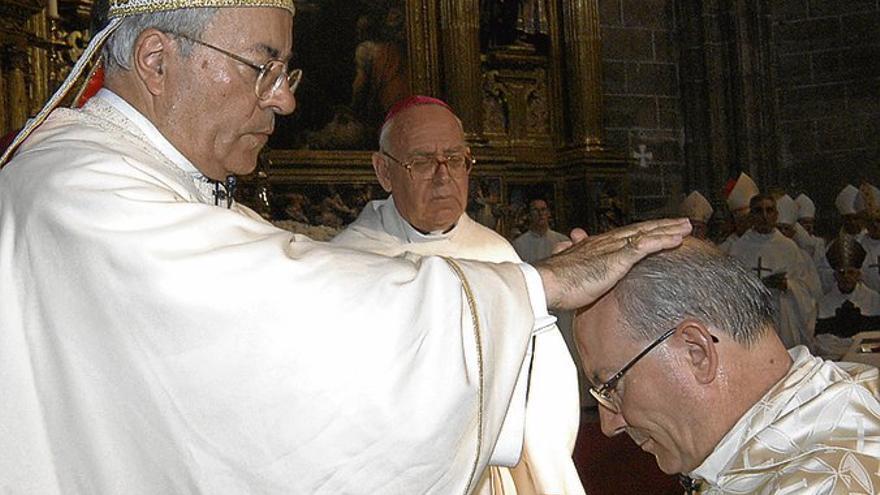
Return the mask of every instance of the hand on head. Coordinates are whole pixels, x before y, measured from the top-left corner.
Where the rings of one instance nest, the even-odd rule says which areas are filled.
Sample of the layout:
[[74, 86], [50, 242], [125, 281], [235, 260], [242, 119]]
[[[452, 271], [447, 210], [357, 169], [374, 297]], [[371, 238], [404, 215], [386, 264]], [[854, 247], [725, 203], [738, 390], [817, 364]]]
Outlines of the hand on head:
[[594, 236], [588, 237], [584, 231], [572, 232], [572, 238], [580, 237], [573, 246], [540, 262], [536, 266], [542, 278], [549, 307], [559, 309], [576, 309], [592, 303], [613, 287], [629, 270], [635, 263], [649, 254], [678, 246], [691, 229], [688, 219], [663, 219], [634, 224]]

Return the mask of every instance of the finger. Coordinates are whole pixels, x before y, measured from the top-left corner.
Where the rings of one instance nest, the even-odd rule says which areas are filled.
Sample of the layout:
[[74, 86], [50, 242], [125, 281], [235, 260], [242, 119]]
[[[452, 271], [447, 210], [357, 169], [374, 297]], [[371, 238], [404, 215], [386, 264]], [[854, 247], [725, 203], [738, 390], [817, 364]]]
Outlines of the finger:
[[574, 243], [577, 243], [589, 237], [588, 233], [584, 229], [580, 228], [574, 228], [571, 232], [569, 236]]
[[654, 220], [632, 224], [607, 232], [608, 235], [615, 237], [626, 237], [656, 230], [671, 229], [681, 232], [683, 236], [691, 232], [691, 225], [689, 219], [683, 218], [681, 219], [664, 219]]
[[565, 241], [556, 243], [552, 249], [552, 254], [556, 254], [561, 252], [569, 248], [574, 245], [574, 241], [568, 240], [570, 241]]
[[677, 233], [671, 233], [667, 234], [657, 234], [647, 235], [631, 241], [630, 245], [631, 249], [628, 249], [633, 263], [648, 255], [662, 250], [674, 248], [680, 245], [684, 237]]

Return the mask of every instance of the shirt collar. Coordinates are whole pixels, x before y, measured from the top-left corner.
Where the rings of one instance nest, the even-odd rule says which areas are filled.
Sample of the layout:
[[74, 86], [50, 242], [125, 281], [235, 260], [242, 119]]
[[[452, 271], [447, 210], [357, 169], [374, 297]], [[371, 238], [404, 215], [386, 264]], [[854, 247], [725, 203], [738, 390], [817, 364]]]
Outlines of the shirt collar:
[[400, 219], [404, 235], [407, 241], [412, 243], [427, 242], [432, 242], [449, 238], [453, 235], [461, 221], [461, 217], [452, 227], [445, 231], [438, 231], [426, 233], [422, 233], [414, 227], [401, 215], [394, 202], [393, 196], [389, 196], [389, 201], [393, 209], [394, 214]]

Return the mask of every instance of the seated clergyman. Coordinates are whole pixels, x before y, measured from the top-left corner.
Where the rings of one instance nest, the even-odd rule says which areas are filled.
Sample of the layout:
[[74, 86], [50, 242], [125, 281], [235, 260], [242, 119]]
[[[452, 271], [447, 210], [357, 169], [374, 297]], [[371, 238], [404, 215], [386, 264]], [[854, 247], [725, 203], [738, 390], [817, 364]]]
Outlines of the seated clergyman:
[[705, 493], [796, 493], [800, 494], [877, 493], [880, 483], [877, 468], [880, 457], [880, 405], [876, 397], [878, 369], [849, 363], [834, 363], [817, 358], [801, 345], [786, 352], [774, 328], [772, 296], [758, 278], [742, 265], [701, 241], [689, 238], [680, 248], [652, 255], [637, 263], [615, 288], [578, 316], [576, 327], [578, 343], [586, 373], [594, 385], [591, 391], [598, 401], [603, 432], [609, 436], [626, 432], [642, 449], [653, 454], [663, 472], [684, 474], [689, 489]]

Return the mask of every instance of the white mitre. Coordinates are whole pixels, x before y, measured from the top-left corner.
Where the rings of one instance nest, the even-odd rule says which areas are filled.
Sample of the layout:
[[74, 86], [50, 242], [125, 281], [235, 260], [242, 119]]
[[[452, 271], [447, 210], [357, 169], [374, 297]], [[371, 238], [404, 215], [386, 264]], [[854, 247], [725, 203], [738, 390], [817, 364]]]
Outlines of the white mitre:
[[759, 190], [753, 179], [744, 173], [741, 173], [733, 188], [727, 198], [728, 207], [731, 212], [750, 207], [750, 199], [759, 194]]
[[794, 200], [787, 194], [779, 198], [776, 202], [778, 217], [777, 223], [781, 224], [792, 225], [797, 224], [798, 212], [798, 207]]
[[815, 204], [809, 197], [802, 193], [794, 200], [798, 207], [798, 219], [809, 218], [815, 218]]
[[878, 211], [880, 211], [880, 189], [865, 181], [859, 188], [860, 193], [859, 197], [862, 201], [862, 209], [867, 212], [873, 217], [877, 216]]
[[137, 15], [198, 8], [226, 8], [271, 7], [285, 9], [295, 16], [295, 8], [293, 0], [108, 0], [107, 25], [94, 35], [65, 80], [34, 118], [29, 120], [0, 157], [0, 169], [8, 161], [22, 142], [46, 119], [51, 112], [71, 90], [86, 68], [93, 60], [105, 42], [116, 30], [123, 18]]
[[858, 189], [852, 185], [848, 184], [838, 195], [835, 201], [835, 205], [841, 215], [852, 215], [864, 210], [864, 202]]
[[681, 214], [691, 219], [707, 223], [714, 211], [711, 205], [703, 195], [697, 191], [694, 191], [685, 198], [680, 207], [681, 211]]

